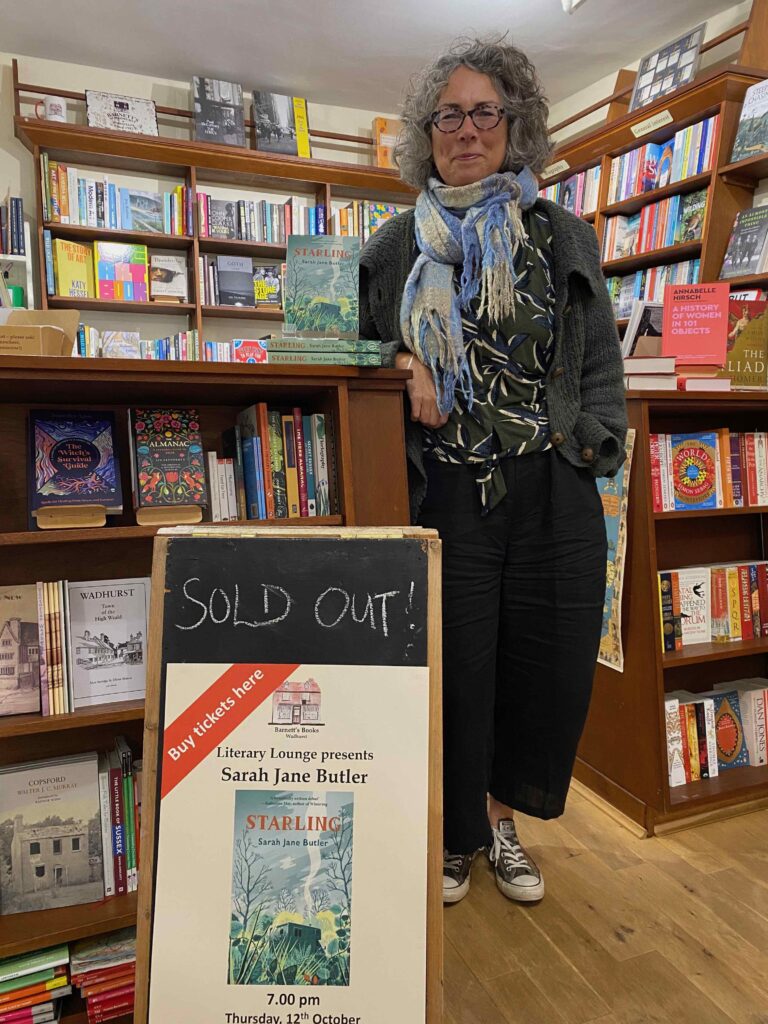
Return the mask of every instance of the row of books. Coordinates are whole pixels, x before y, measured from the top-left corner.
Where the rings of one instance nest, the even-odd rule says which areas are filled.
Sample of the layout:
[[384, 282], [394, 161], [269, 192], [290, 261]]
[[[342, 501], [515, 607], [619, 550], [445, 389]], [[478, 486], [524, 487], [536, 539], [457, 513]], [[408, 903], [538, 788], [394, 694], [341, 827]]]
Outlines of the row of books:
[[261, 266], [248, 256], [211, 255], [205, 254], [198, 257], [198, 276], [199, 290], [204, 305], [224, 305], [249, 307], [264, 306], [282, 308], [284, 265]]
[[142, 768], [124, 736], [117, 736], [111, 750], [98, 753], [94, 751], [0, 767], [0, 815], [5, 823], [11, 821], [10, 854], [0, 878], [0, 915], [42, 911], [98, 901], [138, 890]]
[[607, 200], [609, 204], [677, 182], [711, 169], [719, 115], [714, 116], [678, 131], [673, 138], [661, 143], [648, 143], [631, 150], [612, 160], [611, 165]]
[[766, 700], [768, 680], [760, 677], [719, 683], [709, 691], [698, 693], [681, 690], [668, 693], [665, 697], [665, 718], [669, 779], [669, 786], [675, 787], [716, 777], [723, 771], [750, 765], [766, 765]]
[[193, 236], [193, 219], [192, 190], [183, 184], [170, 191], [156, 192], [136, 190], [118, 186], [105, 175], [101, 177], [82, 176], [78, 169], [49, 159], [47, 152], [41, 155], [41, 175], [45, 222], [129, 231]]
[[220, 458], [215, 451], [206, 453], [212, 521], [242, 521], [324, 516], [331, 515], [328, 439], [325, 414], [303, 414], [301, 407], [294, 407], [289, 415], [269, 408], [262, 401], [242, 411], [234, 428], [224, 436], [225, 458]]
[[19, 197], [8, 196], [5, 202], [0, 203], [0, 254], [11, 255], [26, 255], [24, 224], [23, 200]]
[[653, 509], [657, 512], [696, 509], [761, 507], [768, 506], [768, 432], [736, 432], [724, 427], [716, 430], [692, 433], [672, 434], [654, 433], [649, 436]]
[[739, 564], [724, 563], [658, 572], [658, 581], [662, 650], [667, 654], [693, 644], [747, 640], [768, 636], [768, 568], [765, 561], [750, 561]]
[[61, 1001], [72, 993], [70, 974], [70, 949], [65, 945], [40, 950], [0, 960], [0, 1024], [25, 1024], [29, 1021], [38, 1024], [49, 1024], [60, 1019]]
[[[149, 258], [146, 245], [97, 241], [81, 243], [59, 238], [52, 238], [50, 230], [46, 229], [44, 235], [47, 287], [48, 293], [70, 297], [145, 302], [149, 301]], [[182, 277], [186, 281], [186, 265]], [[184, 261], [183, 256], [174, 259]]]
[[63, 580], [24, 585], [0, 587], [0, 625], [2, 640], [0, 659], [0, 717], [15, 714], [59, 715], [95, 705], [143, 698], [145, 689], [146, 642], [150, 587], [147, 577], [79, 582]]
[[630, 216], [615, 216], [607, 219], [603, 241], [603, 260], [611, 260], [651, 251], [673, 245], [701, 240], [707, 205], [707, 190], [697, 192], [681, 196], [677, 195], [645, 206], [640, 212]]
[[646, 300], [652, 302], [663, 302], [665, 286], [669, 284], [694, 284], [698, 282], [700, 270], [700, 259], [695, 259], [676, 263], [646, 268], [629, 275], [608, 277], [606, 283], [616, 317], [620, 319], [630, 317], [632, 310], [632, 305], [635, 300]]
[[325, 204], [310, 205], [305, 197], [293, 196], [286, 201], [272, 202], [265, 200], [227, 199], [214, 199], [209, 193], [197, 192], [199, 237], [233, 240], [244, 240], [277, 245], [285, 243], [290, 234], [327, 234]]
[[72, 947], [70, 968], [72, 985], [79, 990], [81, 997], [85, 1000], [88, 1024], [100, 1024], [118, 1017], [131, 1017], [134, 1008], [136, 953], [136, 928], [126, 928], [121, 931], [76, 943]]
[[343, 207], [337, 209], [332, 213], [331, 222], [331, 234], [345, 237], [356, 236], [363, 243], [387, 220], [406, 211], [408, 207], [362, 200], [355, 200]]
[[600, 165], [595, 166], [540, 190], [538, 196], [562, 205], [576, 215], [581, 216], [594, 212], [597, 208], [600, 178]]

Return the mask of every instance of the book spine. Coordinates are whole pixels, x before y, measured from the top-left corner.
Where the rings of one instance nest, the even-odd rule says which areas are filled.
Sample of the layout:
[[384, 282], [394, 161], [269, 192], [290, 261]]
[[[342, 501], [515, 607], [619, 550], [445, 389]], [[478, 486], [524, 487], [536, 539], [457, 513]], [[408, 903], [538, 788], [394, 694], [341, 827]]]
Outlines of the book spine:
[[674, 650], [681, 650], [683, 646], [682, 635], [682, 622], [680, 601], [679, 578], [677, 571], [671, 571], [669, 574], [671, 583], [672, 595], [672, 606], [674, 637]]
[[210, 503], [210, 509], [211, 521], [216, 522], [220, 522], [222, 518], [222, 512], [219, 498], [218, 471], [217, 455], [215, 451], [209, 451], [205, 453], [206, 466], [208, 479], [208, 488]]
[[308, 507], [307, 472], [306, 465], [306, 452], [304, 440], [303, 422], [302, 413], [300, 407], [293, 407], [293, 419], [296, 456], [296, 465], [298, 476], [299, 500], [300, 517], [305, 517], [309, 516]]
[[764, 562], [759, 562], [757, 566], [758, 589], [761, 621], [761, 636], [765, 637], [768, 636], [768, 565]]
[[381, 358], [379, 353], [342, 353], [307, 351], [272, 351], [267, 350], [263, 362], [276, 365], [295, 364], [377, 367], [381, 367]]
[[675, 787], [685, 784], [685, 773], [682, 758], [683, 752], [679, 712], [679, 702], [677, 698], [666, 698], [665, 703], [665, 713], [668, 769], [668, 779], [670, 787]]
[[751, 432], [745, 434], [746, 454], [747, 484], [748, 505], [752, 506], [759, 505], [757, 486], [755, 434]]
[[732, 484], [732, 493], [733, 507], [739, 508], [744, 506], [744, 498], [742, 484], [742, 479], [740, 453], [740, 435], [732, 433], [729, 434], [729, 455], [730, 473]]
[[286, 490], [289, 518], [295, 518], [300, 516], [298, 475], [293, 420], [292, 416], [285, 415], [281, 416], [284, 452], [284, 459], [286, 482]]
[[325, 418], [323, 414], [313, 414], [311, 418], [312, 426], [313, 453], [315, 458], [315, 479], [317, 512], [318, 516], [330, 516], [330, 507], [329, 496], [330, 484], [328, 466], [328, 453], [325, 426]]
[[246, 497], [246, 519], [254, 520], [259, 518], [258, 488], [256, 469], [256, 458], [255, 437], [245, 437], [241, 443], [243, 456], [244, 478]]
[[651, 487], [653, 512], [663, 512], [662, 486], [661, 481], [661, 464], [659, 446], [659, 434], [649, 434], [650, 456]]
[[46, 277], [46, 290], [48, 295], [55, 295], [55, 280], [53, 256], [53, 247], [51, 231], [47, 228], [43, 230]]
[[761, 765], [768, 763], [768, 689], [754, 691], [753, 704], [755, 719], [755, 735], [756, 739], [755, 750], [755, 758], [751, 763]]
[[262, 472], [265, 500], [265, 518], [273, 519], [276, 517], [274, 487], [272, 473], [271, 441], [270, 436], [267, 403], [261, 402], [256, 405], [256, 414], [262, 461]]
[[673, 652], [675, 648], [674, 621], [671, 577], [669, 572], [659, 572], [658, 578], [662, 652]]
[[282, 424], [280, 414], [275, 411], [268, 411], [268, 432], [271, 461], [270, 465], [276, 518], [288, 518], [284, 449], [282, 435]]
[[103, 755], [99, 755], [99, 771], [98, 775], [100, 806], [103, 859], [104, 887], [104, 897], [115, 896], [114, 862], [112, 857], [108, 855], [111, 848], [111, 826], [110, 805], [109, 768]]
[[753, 638], [753, 632], [751, 598], [749, 573], [749, 569], [747, 565], [739, 565], [737, 568], [739, 589], [740, 607], [740, 616], [741, 638], [745, 640]]
[[728, 599], [728, 612], [729, 636], [731, 640], [741, 640], [741, 605], [739, 580], [737, 567], [729, 566], [726, 570], [726, 576]]
[[235, 477], [234, 467], [232, 458], [225, 458], [225, 473], [227, 489], [227, 495], [230, 517], [230, 521], [238, 521], [238, 498]]
[[39, 582], [36, 584], [37, 598], [38, 632], [39, 642], [39, 681], [41, 701], [41, 715], [46, 716], [51, 714], [49, 699], [47, 651], [45, 621], [45, 613], [43, 583]]
[[138, 887], [138, 875], [136, 863], [135, 825], [133, 813], [134, 802], [133, 793], [132, 761], [130, 751], [123, 749], [120, 754], [121, 761], [123, 794], [127, 841], [126, 848], [128, 892], [136, 891]]
[[312, 517], [317, 515], [315, 471], [315, 457], [312, 431], [311, 416], [305, 415], [302, 419], [304, 447], [306, 468], [308, 516]]
[[726, 569], [717, 567], [711, 570], [711, 633], [713, 642], [726, 642], [729, 638], [729, 623]]
[[216, 483], [218, 500], [221, 512], [221, 521], [225, 522], [230, 521], [231, 517], [228, 498], [228, 492], [226, 476], [226, 464], [225, 460], [217, 456], [216, 461]]
[[267, 518], [266, 511], [266, 495], [263, 462], [263, 449], [260, 437], [256, 434], [254, 438], [255, 452], [255, 457], [257, 484], [258, 508], [259, 519], [264, 520]]
[[41, 172], [42, 200], [44, 219], [45, 222], [51, 222], [51, 197], [50, 190], [49, 161], [48, 154], [44, 151], [41, 155]]
[[700, 781], [701, 777], [701, 767], [698, 734], [695, 708], [692, 703], [685, 704], [686, 713], [691, 771], [691, 777], [693, 782]]
[[750, 604], [752, 617], [752, 634], [755, 639], [762, 637], [762, 611], [760, 605], [760, 601], [758, 579], [758, 568], [756, 563], [748, 564], [750, 600]]
[[706, 779], [710, 777], [709, 770], [707, 737], [704, 707], [702, 701], [696, 701], [693, 705], [695, 715], [699, 765], [699, 774], [701, 779]]
[[58, 164], [54, 161], [49, 161], [49, 167], [50, 183], [49, 187], [51, 208], [51, 213], [50, 220], [54, 223], [59, 223], [61, 219], [58, 180]]
[[683, 704], [679, 704], [679, 717], [681, 737], [683, 769], [686, 783], [690, 783], [692, 779], [690, 756], [690, 748], [688, 732], [687, 705]]
[[119, 766], [111, 764], [109, 772], [111, 804], [113, 867], [115, 882], [115, 895], [121, 895], [128, 892], [126, 849], [125, 845], [126, 841], [123, 804], [122, 772]]

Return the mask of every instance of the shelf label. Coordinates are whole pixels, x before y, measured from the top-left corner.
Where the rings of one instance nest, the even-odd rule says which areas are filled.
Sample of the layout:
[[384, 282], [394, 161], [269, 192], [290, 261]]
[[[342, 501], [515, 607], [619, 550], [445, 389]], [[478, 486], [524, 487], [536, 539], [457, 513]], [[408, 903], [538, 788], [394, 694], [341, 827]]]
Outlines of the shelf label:
[[666, 125], [672, 123], [674, 119], [668, 109], [653, 115], [645, 120], [629, 127], [634, 137], [638, 138]]
[[542, 179], [547, 179], [568, 170], [570, 166], [566, 160], [562, 159], [546, 167], [542, 173]]

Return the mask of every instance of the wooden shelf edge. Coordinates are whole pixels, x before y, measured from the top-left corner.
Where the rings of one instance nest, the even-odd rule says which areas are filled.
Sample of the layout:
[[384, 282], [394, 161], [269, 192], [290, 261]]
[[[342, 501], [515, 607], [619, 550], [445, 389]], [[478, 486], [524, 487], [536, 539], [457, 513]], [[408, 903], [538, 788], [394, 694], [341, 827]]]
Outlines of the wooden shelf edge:
[[278, 309], [268, 306], [261, 306], [250, 307], [246, 306], [202, 305], [201, 310], [203, 316], [211, 318], [256, 319], [280, 322], [284, 321], [284, 313], [282, 306]]
[[763, 637], [758, 639], [731, 641], [723, 643], [710, 643], [690, 645], [679, 651], [665, 653], [662, 658], [663, 668], [672, 668], [712, 661], [732, 659], [758, 654], [768, 653], [768, 638]]
[[109, 300], [94, 298], [82, 298], [55, 295], [46, 297], [49, 308], [56, 308], [103, 312], [120, 312], [144, 314], [146, 313], [162, 315], [187, 315], [195, 312], [196, 307], [194, 303], [165, 303], [157, 301], [129, 301]]
[[602, 208], [600, 212], [602, 217], [608, 217], [625, 214], [631, 214], [637, 212], [647, 205], [661, 201], [672, 196], [685, 194], [705, 188], [711, 181], [712, 174], [711, 170], [674, 182], [662, 188], [630, 196]]
[[190, 248], [193, 244], [194, 240], [192, 236], [182, 235], [169, 235], [157, 232], [147, 232], [119, 229], [102, 228], [80, 225], [65, 224], [58, 222], [44, 222], [43, 228], [51, 231], [52, 236], [72, 239], [126, 242], [145, 244], [151, 248], [176, 248], [181, 249]]
[[[768, 513], [768, 506], [751, 506], [742, 508], [730, 507], [726, 508], [710, 509], [683, 510], [653, 513], [653, 519], [659, 521], [736, 515], [760, 515]], [[765, 400], [768, 401], [768, 393]]]
[[76, 710], [68, 714], [44, 716], [36, 714], [0, 717], [0, 740], [12, 736], [30, 735], [83, 728], [105, 724], [144, 719], [144, 700], [133, 700], [93, 706]]
[[699, 241], [674, 245], [608, 261], [602, 263], [603, 272], [607, 276], [622, 276], [627, 275], [650, 266], [681, 262], [685, 260], [697, 258], [700, 254], [702, 249], [702, 243], [700, 239]]
[[762, 766], [747, 766], [729, 769], [712, 779], [688, 783], [683, 786], [670, 788], [669, 808], [672, 812], [684, 809], [696, 814], [708, 806], [716, 804], [738, 803], [747, 800], [757, 800], [768, 797], [768, 766]]
[[115, 931], [135, 924], [137, 912], [137, 893], [134, 892], [95, 903], [42, 911], [0, 916], [0, 958], [18, 955], [55, 945]]

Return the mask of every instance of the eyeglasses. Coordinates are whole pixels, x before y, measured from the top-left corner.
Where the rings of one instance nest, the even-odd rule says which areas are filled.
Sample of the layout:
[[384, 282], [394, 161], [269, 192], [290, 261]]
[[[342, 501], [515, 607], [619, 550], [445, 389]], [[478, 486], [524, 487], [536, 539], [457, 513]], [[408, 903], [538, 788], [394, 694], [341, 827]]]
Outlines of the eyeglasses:
[[453, 133], [459, 130], [462, 126], [466, 117], [469, 116], [476, 129], [483, 131], [495, 128], [500, 123], [506, 112], [499, 105], [483, 103], [470, 110], [465, 112], [457, 108], [447, 108], [435, 111], [430, 117], [430, 123], [440, 131], [444, 133]]

